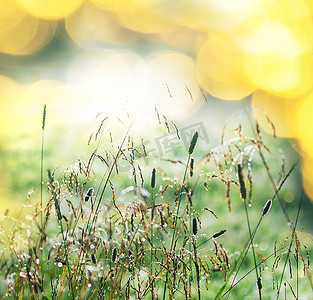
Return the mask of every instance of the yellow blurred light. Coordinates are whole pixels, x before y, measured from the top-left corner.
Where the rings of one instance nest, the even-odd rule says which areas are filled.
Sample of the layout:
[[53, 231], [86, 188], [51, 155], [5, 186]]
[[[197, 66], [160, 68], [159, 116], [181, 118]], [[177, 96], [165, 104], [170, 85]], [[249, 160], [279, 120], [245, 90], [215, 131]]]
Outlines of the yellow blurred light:
[[207, 43], [199, 51], [197, 59], [197, 65], [198, 79], [202, 87], [212, 95], [225, 100], [240, 100], [250, 95], [255, 91], [255, 87], [248, 79], [243, 69], [244, 57], [236, 48], [236, 45], [224, 34], [216, 34], [211, 36]]
[[0, 75], [0, 129], [1, 127], [0, 135], [3, 136], [3, 135], [8, 128], [9, 124], [7, 123], [8, 119], [8, 118], [13, 119], [11, 113], [10, 115], [10, 111], [14, 105], [12, 105], [12, 101], [17, 98], [20, 92], [21, 88], [21, 87], [17, 82], [10, 78], [5, 76]]
[[[1, 20], [4, 24], [0, 31], [0, 50], [1, 52], [13, 55], [28, 55], [33, 53], [39, 50], [45, 46], [52, 38], [55, 32], [56, 24], [53, 22], [43, 20], [39, 20], [39, 19], [27, 14], [20, 13], [16, 15], [12, 15], [8, 14]], [[8, 21], [7, 23], [4, 21]]]
[[198, 99], [200, 92], [196, 79], [196, 66], [194, 60], [190, 57], [181, 53], [172, 51], [162, 51], [154, 54], [154, 55], [149, 64], [152, 86], [151, 91], [151, 95], [153, 103], [161, 113], [168, 117], [177, 119], [186, 117], [194, 112], [199, 105]]
[[296, 133], [294, 124], [296, 119], [295, 114], [302, 100], [297, 98], [291, 99], [278, 97], [263, 91], [258, 90], [253, 94], [251, 103], [253, 116], [259, 123], [263, 130], [270, 134], [275, 133], [270, 122], [272, 122], [275, 128], [276, 135], [282, 137], [296, 137], [297, 133]]
[[114, 11], [123, 10], [128, 4], [129, 6], [129, 0], [89, 0], [93, 3], [98, 7], [106, 10], [110, 10]]
[[185, 20], [187, 24], [186, 25], [203, 30], [228, 30], [238, 25], [257, 11], [260, 1], [261, 0], [237, 0], [233, 1], [225, 0], [202, 0], [189, 3], [189, 8], [186, 12], [186, 16]]
[[199, 89], [195, 77], [195, 63], [190, 57], [176, 52], [157, 52], [150, 57], [148, 62], [143, 61], [140, 57], [131, 52], [125, 51], [121, 51], [105, 50], [107, 51], [95, 52], [89, 55], [80, 55], [70, 65], [67, 76], [67, 84], [81, 94], [84, 94], [95, 113], [102, 112], [106, 115], [115, 116], [125, 122], [129, 119], [135, 119], [135, 126], [141, 128], [148, 128], [155, 120], [155, 115], [154, 110], [155, 104], [161, 115], [163, 114], [170, 118], [181, 118], [191, 113], [198, 103]]
[[3, 0], [1, 1], [0, 2], [0, 34], [9, 30], [16, 27], [22, 21], [26, 14], [26, 12], [19, 7], [18, 3], [14, 0]]
[[20, 55], [29, 55], [34, 53], [45, 47], [52, 39], [54, 36], [56, 28], [56, 23], [52, 21], [40, 20], [39, 21], [36, 30], [33, 37], [25, 46], [14, 53], [11, 54]]
[[11, 54], [23, 54], [28, 51], [25, 51], [33, 39], [35, 38], [38, 27], [39, 20], [29, 15], [19, 7], [15, 0], [4, 0], [0, 2], [0, 52]]
[[[8, 98], [8, 94], [5, 95], [5, 100], [1, 105], [1, 112], [4, 108], [5, 115], [4, 113], [0, 118], [2, 122], [0, 126], [9, 136], [18, 136], [27, 133], [39, 131], [38, 125], [38, 121], [40, 121], [40, 116], [36, 121], [36, 117], [41, 115], [43, 105], [46, 103], [50, 103], [57, 91], [57, 87], [54, 81], [40, 81], [31, 85], [23, 85], [14, 91], [14, 98]], [[17, 86], [16, 82], [14, 86]]]
[[271, 54], [279, 54], [291, 57], [298, 55], [300, 51], [295, 39], [288, 28], [282, 24], [269, 21], [262, 21], [264, 22], [257, 23], [255, 28], [247, 29], [247, 38], [242, 38], [242, 48], [246, 53], [253, 54], [258, 54], [262, 55]]
[[133, 0], [124, 5], [122, 10], [117, 11], [117, 14], [122, 24], [128, 28], [132, 30], [144, 33], [148, 33], [169, 32], [174, 30], [178, 27], [172, 19], [167, 16], [166, 11], [166, 5], [160, 5], [159, 1], [145, 0]]
[[313, 93], [301, 98], [301, 103], [297, 111], [295, 111], [295, 121], [294, 125], [301, 151], [303, 151], [303, 155], [313, 158], [313, 137], [312, 139], [313, 125], [312, 119], [313, 113]]
[[2, 138], [6, 136], [8, 131], [13, 129], [12, 128], [10, 122], [11, 122], [16, 118], [12, 118], [13, 113], [11, 113], [13, 108], [17, 109], [16, 103], [12, 104], [13, 101], [18, 98], [20, 90], [20, 88], [19, 84], [12, 79], [5, 76], [0, 76], [0, 126], [1, 130], [0, 133], [0, 137]]
[[[47, 105], [48, 125], [46, 128], [50, 133], [51, 140], [53, 133], [57, 134], [57, 129], [65, 127], [70, 129], [74, 126], [78, 128], [82, 127], [92, 119], [93, 119], [98, 112], [92, 105], [89, 105], [89, 100], [88, 95], [82, 93], [78, 90], [61, 82], [53, 80], [41, 80], [29, 85], [20, 86], [15, 83], [11, 84], [10, 93], [6, 93], [1, 97], [0, 116], [2, 133], [12, 137], [26, 134], [30, 135], [36, 133], [40, 135], [40, 123], [43, 105]], [[9, 85], [7, 80], [3, 83]], [[0, 77], [0, 88], [2, 86]], [[32, 139], [28, 140], [31, 144]]]
[[80, 55], [72, 62], [68, 70], [67, 77], [67, 84], [71, 86], [88, 99], [89, 105], [94, 110], [94, 114], [102, 112], [107, 116], [114, 116], [124, 121], [130, 118], [136, 117], [136, 122], [141, 123], [143, 118], [145, 119], [145, 106], [148, 102], [147, 98], [149, 93], [150, 81], [149, 72], [145, 63], [138, 55], [128, 51], [121, 51], [105, 50], [103, 51]]
[[160, 41], [165, 44], [176, 47], [179, 47], [179, 49], [188, 49], [189, 51], [193, 51], [199, 47], [199, 43], [202, 47], [203, 43], [207, 40], [207, 34], [204, 32], [197, 31], [191, 28], [182, 27], [172, 32], [165, 32], [159, 33], [154, 35], [154, 40], [159, 41]]
[[84, 0], [18, 0], [21, 6], [29, 13], [37, 17], [45, 19], [60, 19], [65, 17], [69, 15], [79, 8], [81, 4], [82, 4]]
[[242, 50], [245, 56], [245, 62], [244, 67], [248, 77], [258, 88], [280, 96], [289, 97], [296, 97], [302, 95], [307, 92], [312, 88], [312, 84], [310, 63], [312, 62], [312, 54], [305, 53], [290, 30], [282, 24], [266, 21], [260, 23], [254, 28], [247, 29], [245, 33], [238, 37], [237, 43]]
[[312, 154], [311, 156], [305, 157], [302, 158], [302, 162], [301, 166], [303, 185], [306, 193], [310, 199], [313, 199], [313, 159]]
[[305, 18], [312, 16], [313, 10], [312, 11], [313, 6], [310, 0], [262, 0], [262, 8], [266, 13], [270, 19], [286, 23], [290, 23], [290, 22], [294, 23], [299, 21]]
[[115, 15], [109, 11], [101, 10], [90, 2], [86, 2], [82, 7], [65, 19], [67, 32], [76, 43], [83, 47], [89, 48], [98, 46], [102, 43], [116, 43], [123, 44], [133, 42], [136, 38], [136, 34], [128, 30], [120, 25]]
[[304, 18], [297, 22], [293, 22], [289, 24], [287, 24], [289, 29], [293, 36], [296, 40], [299, 50], [300, 53], [304, 53], [309, 52], [313, 50], [313, 18], [311, 17], [307, 17], [309, 18]]

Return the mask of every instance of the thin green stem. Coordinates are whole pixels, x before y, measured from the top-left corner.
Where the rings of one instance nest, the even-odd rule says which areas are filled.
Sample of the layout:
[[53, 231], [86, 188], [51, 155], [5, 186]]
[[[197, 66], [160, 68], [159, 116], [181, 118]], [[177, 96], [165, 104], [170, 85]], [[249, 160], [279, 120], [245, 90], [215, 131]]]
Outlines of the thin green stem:
[[189, 252], [190, 270], [190, 275], [188, 279], [189, 283], [189, 295], [191, 300], [191, 289], [192, 275], [193, 277], [192, 270], [192, 256], [191, 252], [192, 236], [192, 224], [191, 207], [191, 203], [189, 203]]
[[[253, 272], [255, 268], [254, 267], [250, 270], [242, 277], [227, 290], [221, 297], [217, 298], [214, 298], [220, 300], [228, 293], [229, 293], [231, 289], [237, 285], [243, 280], [252, 272]], [[263, 263], [269, 259], [270, 257], [274, 256], [274, 253], [271, 254], [264, 259], [262, 260], [264, 261], [259, 262], [257, 266], [258, 267]], [[275, 252], [278, 253], [285, 249], [286, 248], [282, 247]]]
[[[294, 234], [292, 234], [291, 239], [289, 246], [288, 252], [284, 265], [280, 280], [279, 287], [278, 287], [276, 300], [278, 300], [281, 287], [284, 275], [284, 274], [288, 260], [289, 256], [290, 256], [291, 248], [295, 238]], [[303, 195], [303, 191], [302, 194], [299, 205], [298, 209], [295, 223], [294, 228], [294, 232], [295, 232], [297, 225], [299, 216], [302, 203]], [[298, 252], [296, 249], [296, 253], [298, 254]], [[298, 292], [298, 286], [297, 288], [297, 294]], [[298, 293], [297, 295], [297, 299], [299, 299], [298, 297]], [[297, 250], [297, 246], [296, 244], [296, 248]], [[298, 268], [298, 264], [297, 267]], [[298, 271], [298, 269], [296, 270]]]
[[46, 105], [45, 103], [43, 110], [42, 120], [42, 124], [41, 129], [42, 129], [41, 142], [41, 152], [40, 169], [41, 169], [40, 174], [40, 204], [41, 214], [40, 212], [41, 218], [41, 226], [42, 228], [43, 220], [43, 212], [42, 214], [43, 206], [43, 174], [44, 156], [44, 133], [46, 121]]
[[152, 188], [152, 193], [151, 191], [152, 197], [151, 215], [151, 222], [150, 237], [150, 241], [151, 245], [150, 250], [150, 272], [151, 288], [151, 292], [152, 300], [154, 299], [154, 286], [153, 279], [154, 281], [153, 274], [153, 245], [152, 241], [153, 237], [153, 225], [154, 219], [153, 221], [154, 215], [155, 204], [154, 195], [154, 188]]
[[[227, 293], [226, 300], [228, 299], [231, 291], [234, 286], [234, 283], [246, 257], [251, 243], [251, 239], [250, 236], [244, 247], [242, 252], [241, 252], [236, 264], [235, 264], [234, 268], [236, 268], [238, 262], [240, 261], [239, 267], [237, 268], [236, 272], [232, 281], [229, 289]], [[263, 219], [261, 216], [257, 224], [252, 233], [252, 241], [255, 236], [256, 233]], [[217, 299], [222, 299], [220, 298], [219, 298]], [[224, 296], [226, 293], [223, 295]]]
[[[258, 281], [259, 276], [257, 267], [257, 263], [255, 253], [253, 241], [253, 238], [251, 230], [250, 222], [249, 217], [246, 200], [244, 200], [245, 213], [247, 222], [250, 239], [250, 244], [252, 249], [254, 264], [256, 275], [256, 280]], [[260, 300], [262, 299], [261, 290], [258, 286], [259, 298]]]
[[40, 174], [40, 204], [41, 214], [40, 212], [41, 218], [41, 227], [42, 229], [43, 221], [43, 186], [43, 176], [44, 158], [44, 129], [42, 129], [41, 144], [41, 153]]
[[[177, 208], [176, 214], [174, 220], [174, 226], [172, 236], [170, 249], [170, 253], [171, 253], [173, 249], [176, 232], [177, 222], [178, 217], [180, 208], [181, 200], [182, 196], [183, 186], [185, 182], [186, 177], [190, 159], [191, 158], [191, 154], [189, 154], [188, 157], [182, 183], [180, 190]], [[168, 270], [166, 273], [166, 279], [163, 292], [163, 300], [165, 300], [166, 294], [167, 285], [168, 281]]]

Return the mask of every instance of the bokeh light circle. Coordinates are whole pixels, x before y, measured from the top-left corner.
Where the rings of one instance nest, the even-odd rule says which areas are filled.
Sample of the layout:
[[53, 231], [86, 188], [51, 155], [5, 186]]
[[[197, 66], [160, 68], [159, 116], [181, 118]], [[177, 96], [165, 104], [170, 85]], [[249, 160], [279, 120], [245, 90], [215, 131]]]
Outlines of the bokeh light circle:
[[21, 6], [29, 13], [37, 17], [45, 19], [60, 19], [65, 17], [69, 15], [79, 8], [84, 1], [85, 0], [18, 0]]

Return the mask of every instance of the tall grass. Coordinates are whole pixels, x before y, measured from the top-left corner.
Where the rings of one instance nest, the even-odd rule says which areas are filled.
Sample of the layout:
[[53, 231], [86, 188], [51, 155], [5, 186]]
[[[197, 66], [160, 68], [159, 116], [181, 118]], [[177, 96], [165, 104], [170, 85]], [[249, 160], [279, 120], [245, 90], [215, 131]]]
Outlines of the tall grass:
[[[296, 165], [291, 166], [289, 173], [270, 169], [263, 151], [271, 151], [264, 143], [258, 124], [253, 129], [256, 133], [254, 137], [244, 134], [241, 124], [232, 132], [229, 140], [224, 141], [225, 130], [223, 134], [222, 142], [201, 158], [197, 150], [198, 131], [193, 134], [186, 155], [186, 164], [175, 158], [159, 158], [158, 166], [142, 168], [142, 159], [150, 159], [142, 138], [140, 147], [134, 147], [131, 125], [118, 143], [113, 143], [112, 135], [106, 132], [106, 124], [111, 119], [103, 119], [95, 136], [95, 146], [89, 141], [91, 152], [90, 158], [72, 164], [63, 172], [48, 171], [48, 181], [44, 183], [47, 192], [40, 192], [40, 200], [32, 216], [19, 221], [12, 233], [1, 240], [4, 245], [1, 255], [2, 284], [5, 288], [4, 296], [20, 299], [206, 299], [226, 299], [238, 294], [237, 286], [245, 286], [251, 272], [255, 272], [250, 298], [269, 299], [275, 295], [279, 298], [282, 282], [289, 296], [299, 300], [298, 276], [294, 287], [285, 276], [287, 261], [291, 269], [294, 263], [298, 273], [300, 261], [305, 274], [309, 276], [309, 250], [296, 231], [300, 207], [290, 236], [272, 243], [272, 253], [264, 255], [255, 243], [266, 216], [272, 213], [271, 207], [276, 205], [275, 197], [281, 200], [279, 194]], [[247, 228], [242, 224], [246, 242], [237, 246], [239, 255], [226, 249], [223, 241], [235, 234], [232, 228], [223, 228], [223, 218], [218, 217], [216, 212], [208, 207], [207, 190], [216, 188], [216, 184], [226, 187], [226, 209], [231, 210], [232, 202], [243, 202], [242, 215], [246, 217]], [[258, 211], [250, 204], [255, 200], [252, 192], [253, 186], [259, 184], [252, 179], [264, 173], [263, 169], [254, 167], [255, 153], [259, 153], [267, 175], [274, 181], [272, 172], [280, 173], [278, 183], [272, 186], [273, 196], [267, 201], [260, 196], [263, 208]], [[202, 228], [203, 219], [219, 219], [220, 228], [213, 231], [210, 227]], [[166, 168], [178, 170], [177, 179], [166, 175]], [[120, 170], [120, 162], [128, 164], [126, 177]], [[106, 137], [111, 143], [109, 152], [102, 143]], [[285, 206], [282, 213], [292, 222]], [[42, 136], [41, 171], [43, 165], [43, 134]], [[274, 289], [271, 293], [263, 287], [272, 285]], [[284, 254], [286, 259], [283, 265], [279, 263]], [[169, 124], [164, 116], [167, 130], [171, 130]], [[2, 221], [2, 229], [7, 221], [6, 216]], [[40, 171], [41, 187], [44, 174]]]

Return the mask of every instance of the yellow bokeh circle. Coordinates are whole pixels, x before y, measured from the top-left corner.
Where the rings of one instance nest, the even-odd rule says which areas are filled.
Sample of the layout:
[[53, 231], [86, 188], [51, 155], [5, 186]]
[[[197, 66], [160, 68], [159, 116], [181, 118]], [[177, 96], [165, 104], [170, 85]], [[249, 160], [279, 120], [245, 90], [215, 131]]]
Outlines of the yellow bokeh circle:
[[273, 95], [264, 91], [258, 90], [253, 94], [251, 102], [253, 116], [259, 123], [263, 130], [270, 134], [276, 134], [276, 136], [293, 138], [297, 136], [297, 133], [295, 129], [296, 113], [302, 101], [298, 98], [293, 99], [280, 97]]
[[245, 56], [245, 63], [243, 67], [250, 81], [254, 83], [258, 88], [281, 97], [298, 97], [310, 91], [313, 86], [311, 65], [312, 61], [312, 53], [303, 48], [301, 43], [290, 29], [283, 24], [269, 21], [265, 21], [256, 24], [255, 27], [249, 28], [238, 38], [237, 43]]
[[21, 6], [29, 13], [37, 17], [45, 19], [60, 19], [65, 17], [69, 15], [79, 8], [81, 4], [82, 4], [84, 0], [18, 0]]
[[255, 85], [250, 82], [244, 71], [243, 67], [245, 56], [237, 50], [236, 51], [235, 44], [226, 35], [222, 34], [213, 35], [208, 41], [200, 50], [197, 57], [197, 69], [199, 84], [209, 93], [215, 97], [227, 100], [240, 100], [252, 94], [255, 90]]
[[172, 19], [168, 18], [164, 10], [166, 7], [158, 4], [157, 1], [145, 0], [134, 0], [125, 4], [122, 10], [117, 11], [117, 14], [121, 23], [127, 28], [138, 32], [147, 33], [169, 32], [174, 30], [178, 27]]
[[105, 43], [124, 44], [133, 42], [136, 38], [136, 33], [132, 32], [126, 28], [120, 25], [114, 12], [101, 9], [89, 2], [85, 2], [76, 12], [65, 18], [66, 29], [69, 35], [76, 43], [85, 48], [98, 48]]

